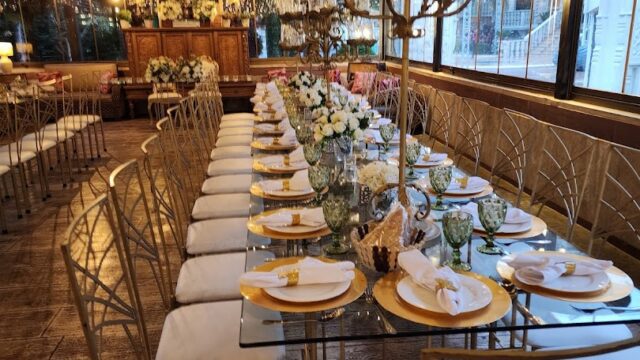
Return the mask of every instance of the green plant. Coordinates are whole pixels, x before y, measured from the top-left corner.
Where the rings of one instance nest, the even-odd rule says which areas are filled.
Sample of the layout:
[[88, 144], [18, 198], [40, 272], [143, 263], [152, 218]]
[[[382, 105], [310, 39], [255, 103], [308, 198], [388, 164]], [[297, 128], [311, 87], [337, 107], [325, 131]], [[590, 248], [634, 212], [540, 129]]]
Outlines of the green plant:
[[126, 9], [121, 9], [123, 10], [120, 10], [117, 16], [118, 16], [118, 19], [128, 21], [126, 22], [131, 22], [132, 20], [132, 12]]

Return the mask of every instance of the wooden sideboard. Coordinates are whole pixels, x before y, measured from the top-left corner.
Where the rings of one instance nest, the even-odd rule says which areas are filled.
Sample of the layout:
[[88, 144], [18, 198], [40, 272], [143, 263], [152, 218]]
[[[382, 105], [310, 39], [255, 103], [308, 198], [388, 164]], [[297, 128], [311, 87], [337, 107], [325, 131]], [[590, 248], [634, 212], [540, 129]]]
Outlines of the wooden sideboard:
[[134, 77], [140, 77], [144, 75], [148, 61], [151, 58], [163, 55], [175, 59], [182, 57], [187, 58], [191, 55], [199, 56], [204, 55], [209, 56], [219, 64], [221, 75], [249, 75], [248, 28], [163, 28], [159, 29], [131, 28], [123, 30], [127, 47], [130, 75]]

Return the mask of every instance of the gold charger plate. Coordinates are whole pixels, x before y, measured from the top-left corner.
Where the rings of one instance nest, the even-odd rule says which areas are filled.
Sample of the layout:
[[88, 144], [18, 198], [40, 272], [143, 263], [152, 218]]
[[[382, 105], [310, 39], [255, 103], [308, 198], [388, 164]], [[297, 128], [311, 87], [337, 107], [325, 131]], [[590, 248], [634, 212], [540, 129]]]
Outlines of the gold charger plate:
[[284, 119], [272, 119], [274, 118], [265, 119], [261, 118], [260, 120], [256, 119], [255, 122], [256, 123], [278, 123], [282, 121]]
[[251, 147], [258, 150], [268, 150], [275, 151], [292, 150], [297, 148], [299, 144], [288, 145], [284, 145], [280, 144], [276, 145], [272, 144], [265, 144], [257, 140], [255, 140], [251, 143]]
[[430, 168], [440, 166], [449, 166], [453, 165], [454, 162], [453, 161], [451, 158], [447, 157], [442, 163], [440, 163], [432, 165], [421, 164], [417, 163], [414, 167], [423, 169], [426, 168]]
[[[354, 269], [355, 277], [347, 291], [337, 297], [327, 300], [316, 302], [296, 303], [279, 300], [268, 295], [263, 289], [249, 286], [240, 285], [240, 291], [244, 298], [255, 304], [271, 310], [296, 313], [306, 313], [322, 311], [336, 308], [347, 305], [358, 299], [364, 292], [367, 282], [364, 274], [358, 268]], [[280, 266], [293, 264], [304, 258], [300, 257], [290, 257], [275, 260], [255, 267], [253, 271], [270, 271]], [[321, 257], [317, 259], [327, 262], [335, 262], [336, 260]]]
[[[541, 219], [535, 215], [531, 215], [532, 217], [532, 227], [528, 231], [516, 233], [497, 233], [494, 238], [503, 239], [524, 239], [540, 235], [547, 230], [547, 226], [545, 222]], [[473, 234], [480, 236], [486, 236], [486, 232], [474, 229]]]
[[[481, 192], [473, 194], [449, 194], [445, 193], [443, 196], [444, 199], [471, 199], [483, 197], [492, 194], [494, 190], [492, 186], [490, 185], [486, 185], [484, 189]], [[434, 196], [438, 195], [430, 188], [427, 189], [428, 193], [433, 196]]]
[[483, 308], [478, 310], [453, 316], [446, 314], [431, 312], [417, 308], [409, 304], [400, 298], [396, 290], [396, 284], [404, 276], [398, 271], [387, 274], [376, 282], [373, 289], [373, 294], [378, 303], [388, 311], [397, 316], [416, 323], [433, 326], [453, 328], [461, 328], [479, 326], [491, 323], [500, 319], [511, 310], [511, 299], [509, 295], [500, 285], [488, 278], [475, 273], [464, 273], [463, 276], [469, 276], [482, 282], [490, 288], [493, 298], [490, 304]]
[[264, 131], [257, 128], [254, 128], [253, 131], [254, 131], [254, 135], [262, 137], [276, 136], [280, 136], [284, 134], [284, 131], [279, 130], [277, 131]]
[[[615, 266], [610, 268], [606, 272], [610, 280], [610, 284], [606, 289], [594, 292], [578, 294], [574, 293], [569, 293], [551, 290], [540, 287], [525, 284], [519, 281], [513, 276], [515, 270], [500, 260], [496, 266], [498, 274], [504, 279], [510, 280], [519, 288], [525, 291], [536, 294], [564, 301], [583, 302], [589, 303], [594, 302], [608, 302], [618, 300], [629, 295], [634, 288], [632, 279], [624, 272]], [[587, 258], [586, 256], [556, 252], [547, 252], [550, 253], [565, 256], [579, 260]]]
[[266, 193], [263, 190], [258, 183], [253, 183], [250, 189], [250, 192], [252, 195], [271, 200], [288, 201], [300, 201], [307, 200], [311, 199], [315, 197], [315, 192], [311, 192], [310, 194], [291, 196], [278, 196]]
[[291, 174], [301, 170], [307, 169], [309, 167], [297, 168], [279, 168], [277, 169], [268, 167], [256, 160], [254, 160], [253, 165], [253, 170], [257, 172], [265, 173], [270, 174]]
[[256, 223], [256, 220], [285, 209], [291, 210], [302, 209], [300, 208], [280, 208], [282, 209], [277, 209], [265, 211], [257, 215], [252, 216], [247, 223], [247, 227], [249, 231], [257, 235], [280, 240], [301, 240], [317, 238], [330, 235], [332, 232], [327, 226], [317, 231], [306, 233], [300, 233], [296, 234], [290, 233], [285, 233], [274, 231]]

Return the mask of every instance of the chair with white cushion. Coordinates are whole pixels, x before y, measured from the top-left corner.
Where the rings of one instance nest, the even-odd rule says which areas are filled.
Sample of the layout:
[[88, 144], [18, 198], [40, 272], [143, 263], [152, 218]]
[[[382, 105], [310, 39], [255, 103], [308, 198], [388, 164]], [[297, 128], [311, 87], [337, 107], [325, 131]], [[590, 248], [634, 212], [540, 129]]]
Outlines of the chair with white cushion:
[[213, 161], [209, 164], [207, 171], [207, 175], [210, 176], [230, 175], [237, 174], [251, 174], [252, 170], [253, 160], [250, 158], [240, 158], [236, 159], [232, 158], [233, 159], [225, 159]]
[[250, 191], [252, 180], [252, 174], [239, 174], [237, 175], [222, 175], [209, 178], [203, 182], [202, 189], [202, 193], [207, 195], [220, 194], [243, 193], [247, 193]]
[[148, 111], [150, 119], [153, 122], [165, 116], [168, 108], [179, 103], [183, 96], [178, 91], [175, 83], [153, 83], [153, 92], [148, 97]]
[[216, 148], [211, 151], [210, 158], [212, 160], [232, 159], [249, 158], [251, 157], [251, 146], [236, 145], [238, 146], [228, 146], [224, 147]]

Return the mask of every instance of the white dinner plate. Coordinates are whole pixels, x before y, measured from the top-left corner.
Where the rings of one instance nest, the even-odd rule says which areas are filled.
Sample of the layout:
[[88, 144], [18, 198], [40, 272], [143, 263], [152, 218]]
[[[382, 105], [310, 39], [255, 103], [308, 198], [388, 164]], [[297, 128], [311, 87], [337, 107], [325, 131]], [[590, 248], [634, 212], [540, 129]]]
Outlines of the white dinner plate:
[[264, 193], [274, 196], [283, 197], [294, 197], [308, 195], [314, 193], [314, 190], [311, 188], [304, 190], [290, 190], [286, 191], [282, 190], [278, 190], [264, 191]]
[[297, 226], [280, 226], [262, 225], [266, 228], [273, 231], [286, 234], [305, 234], [314, 232], [319, 231], [327, 227], [326, 223], [321, 225], [317, 226], [295, 225]]
[[[472, 188], [468, 187], [464, 189], [459, 188], [457, 189], [447, 189], [445, 193], [445, 194], [452, 195], [471, 195], [479, 193], [485, 190], [486, 186], [487, 185], [482, 185], [484, 186], [480, 186]], [[456, 180], [451, 180], [454, 181]]]
[[[339, 296], [348, 290], [351, 284], [351, 280], [342, 282], [325, 284], [302, 285], [274, 288], [265, 288], [264, 291], [269, 295], [279, 300], [299, 303], [323, 301]], [[297, 265], [293, 264], [291, 265], [286, 265], [273, 269], [272, 272], [280, 273], [293, 269]]]
[[[532, 226], [532, 220], [522, 223], [503, 223], [502, 225], [496, 233], [497, 234], [512, 234], [525, 232], [531, 230]], [[474, 230], [485, 232], [484, 228], [478, 219], [474, 219]]]
[[570, 276], [562, 276], [557, 279], [541, 285], [539, 284], [532, 284], [522, 279], [516, 272], [515, 275], [516, 279], [526, 284], [541, 287], [550, 290], [568, 293], [588, 293], [600, 291], [605, 289], [610, 285], [610, 280], [606, 272], [601, 272], [596, 274], [581, 276], [572, 275]]
[[303, 162], [297, 162], [291, 163], [287, 166], [283, 164], [269, 165], [265, 165], [268, 169], [279, 170], [302, 170], [308, 168], [308, 165], [306, 161], [301, 161]]
[[[439, 313], [448, 313], [438, 304], [435, 292], [425, 288], [413, 281], [411, 277], [407, 276], [396, 285], [396, 290], [399, 296], [405, 301], [411, 305], [424, 310]], [[463, 308], [460, 313], [475, 311], [483, 308], [492, 302], [492, 295], [491, 291], [485, 284], [480, 281], [461, 274], [460, 279], [461, 289], [458, 289], [463, 299]]]

